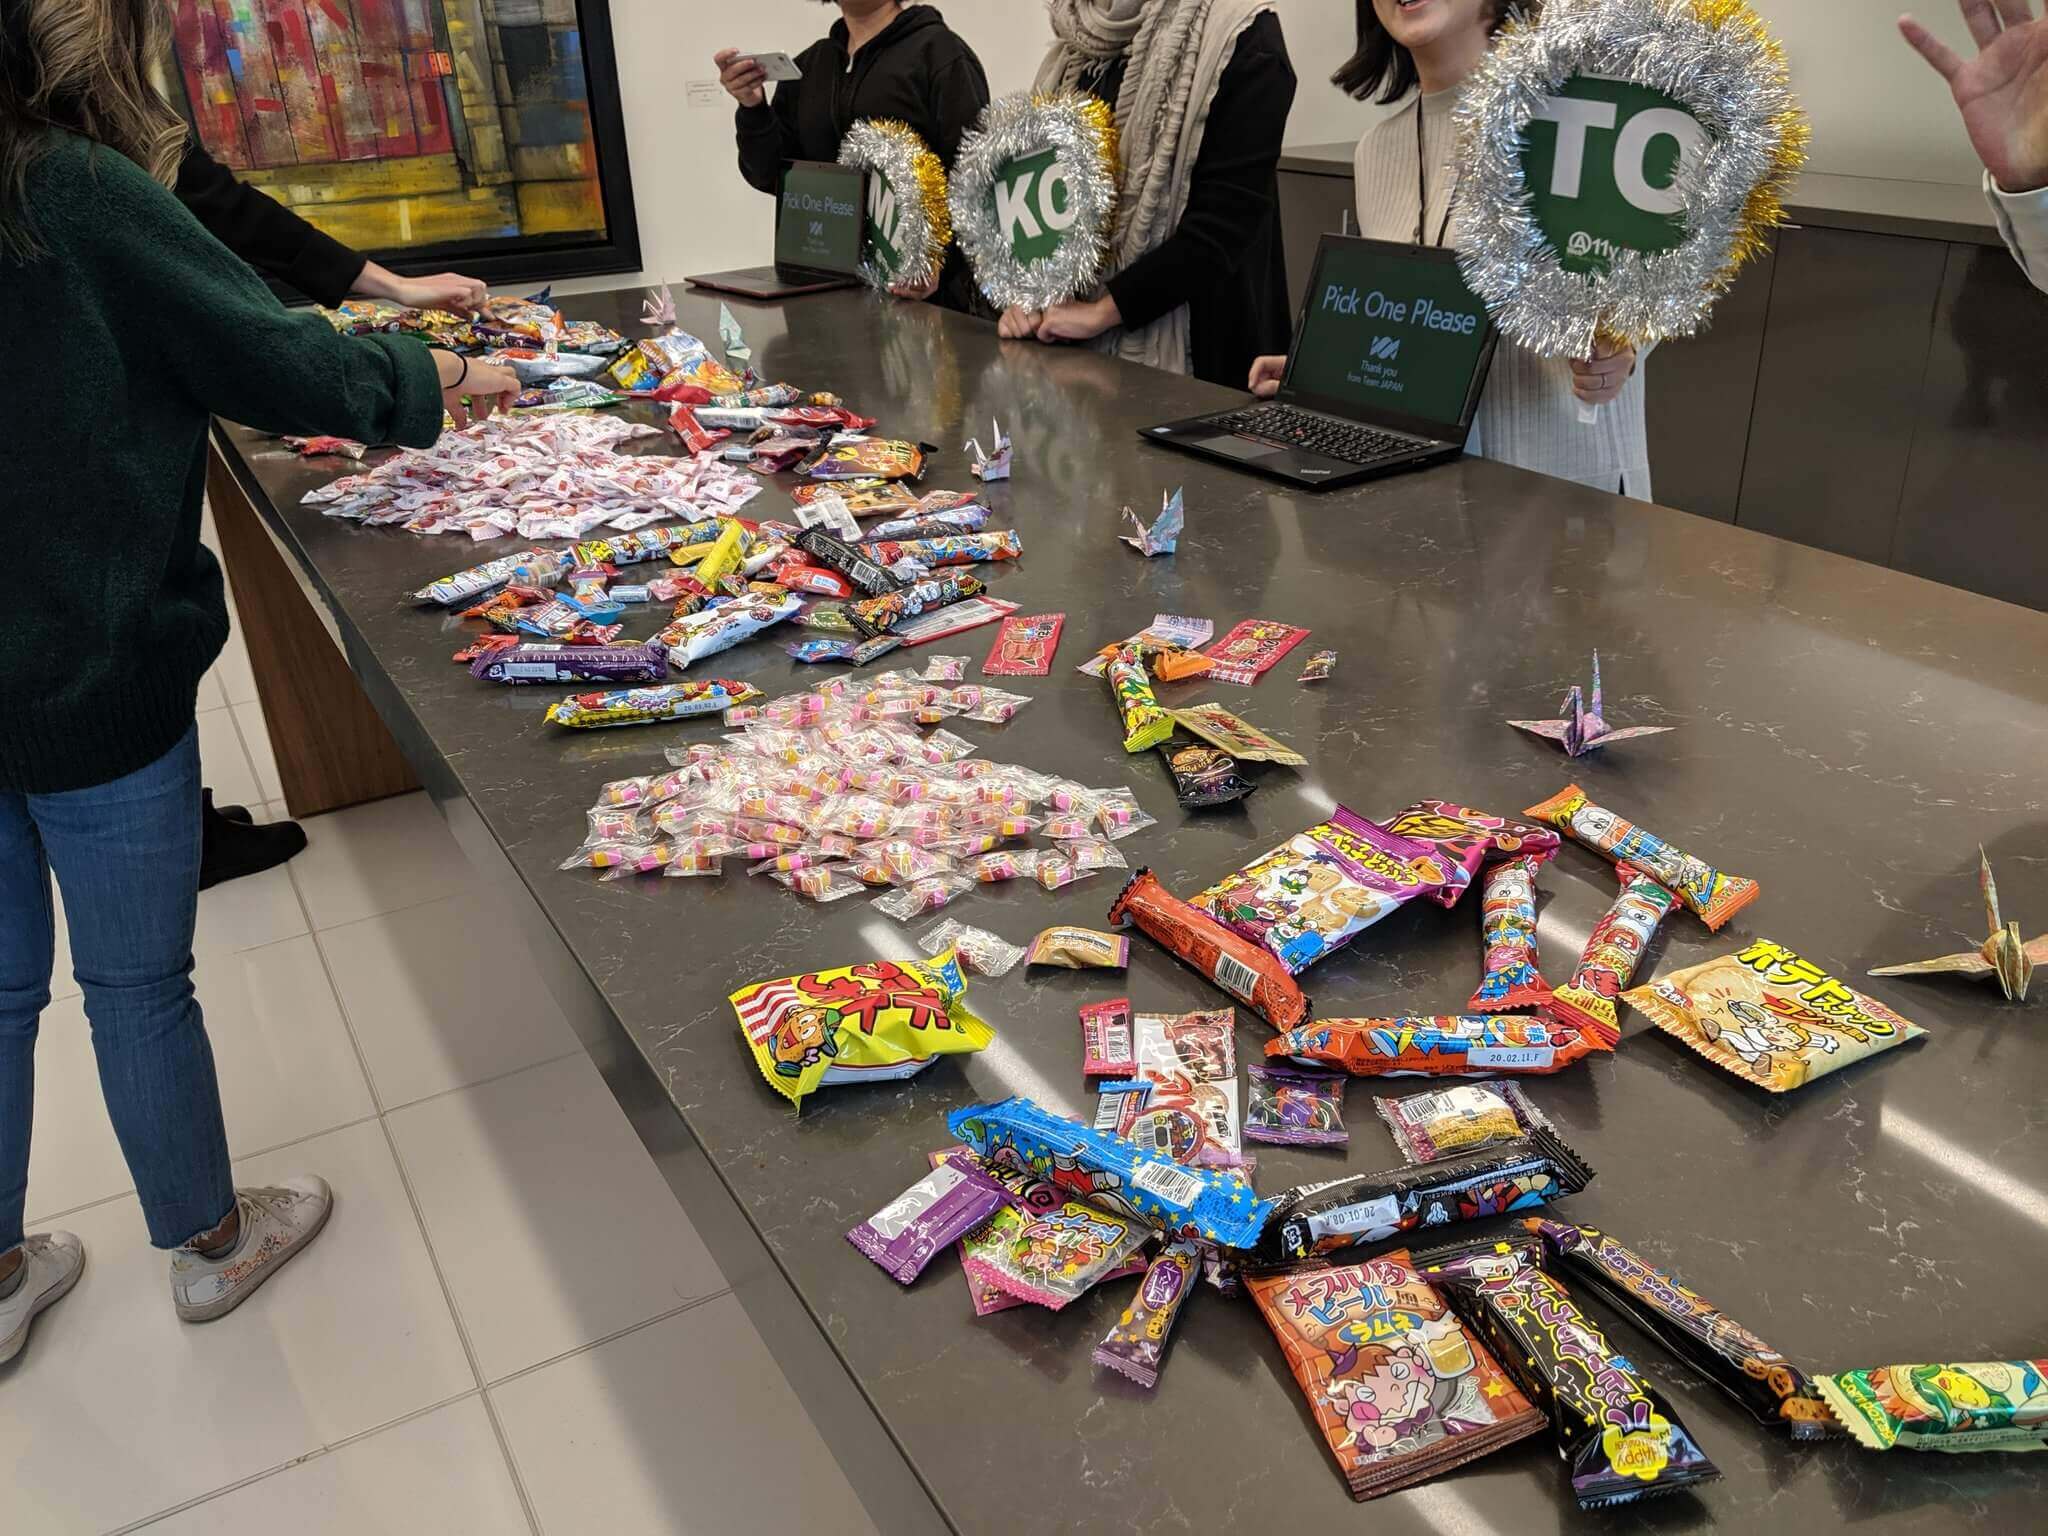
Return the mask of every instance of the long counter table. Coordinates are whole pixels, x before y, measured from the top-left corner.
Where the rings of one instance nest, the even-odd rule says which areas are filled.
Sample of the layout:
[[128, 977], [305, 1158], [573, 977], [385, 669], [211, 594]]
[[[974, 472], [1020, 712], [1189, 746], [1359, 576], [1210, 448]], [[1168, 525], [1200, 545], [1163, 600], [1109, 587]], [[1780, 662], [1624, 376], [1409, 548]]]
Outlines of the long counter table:
[[[1770, 936], [1853, 981], [1870, 966], [1946, 952], [1981, 937], [1975, 853], [1989, 849], [2009, 916], [2048, 927], [2048, 617], [1710, 520], [1472, 460], [1315, 497], [1143, 445], [1137, 427], [1227, 402], [1226, 392], [1077, 351], [997, 341], [991, 328], [938, 309], [842, 294], [738, 311], [763, 376], [838, 390], [890, 432], [940, 445], [927, 485], [970, 485], [957, 444], [997, 416], [1016, 433], [1016, 478], [991, 489], [992, 524], [1022, 531], [1023, 561], [987, 572], [994, 594], [1069, 617], [1053, 676], [1014, 684], [1035, 701], [1006, 727], [958, 726], [988, 756], [1134, 790], [1159, 823], [1119, 845], [1185, 894], [1344, 804], [1376, 816], [1429, 795], [1514, 814], [1572, 782], [1694, 853], [1761, 882], [1765, 894], [1718, 937], [1680, 913], [1653, 944], [1647, 975]], [[600, 881], [559, 868], [602, 781], [659, 768], [667, 744], [715, 736], [714, 723], [563, 734], [540, 721], [559, 689], [487, 686], [448, 661], [467, 628], [406, 595], [498, 547], [336, 523], [299, 498], [338, 470], [224, 426], [213, 499], [245, 615], [271, 562], [294, 578], [485, 881], [518, 905], [501, 942], [531, 946], [617, 1096], [884, 1532], [1270, 1529], [1538, 1533], [1581, 1525], [1547, 1434], [1357, 1512], [1255, 1310], [1203, 1288], [1184, 1311], [1155, 1394], [1091, 1367], [1090, 1355], [1132, 1287], [1104, 1286], [1057, 1315], [1028, 1306], [977, 1321], [950, 1257], [906, 1291], [847, 1245], [844, 1232], [920, 1176], [951, 1108], [1017, 1093], [1085, 1117], [1076, 1007], [1113, 994], [1168, 1011], [1228, 1000], [1140, 937], [1128, 973], [1019, 970], [969, 991], [999, 1041], [897, 1085], [819, 1091], [795, 1114], [755, 1073], [725, 995], [745, 982], [912, 950], [911, 932], [855, 900], [818, 908], [759, 879]], [[1810, 1369], [2041, 1355], [2048, 1238], [2048, 1066], [2040, 1006], [2006, 1006], [1993, 986], [1949, 978], [1868, 983], [1931, 1036], [1782, 1098], [1755, 1091], [1632, 1018], [1619, 1052], [1526, 1087], [1599, 1176], [1560, 1211], [1636, 1245]], [[1614, 1338], [1663, 1387], [1725, 1477], [1642, 1510], [1650, 1527], [1887, 1532], [2020, 1517], [2048, 1497], [2048, 1457], [1878, 1455], [1840, 1443], [1798, 1450], [1611, 1316]], [[1182, 813], [1155, 754], [1127, 759], [1109, 693], [1073, 667], [1161, 611], [1308, 624], [1312, 639], [1254, 687], [1176, 685], [1168, 702], [1216, 698], [1304, 750], [1308, 769], [1271, 771], [1237, 809]], [[1478, 977], [1478, 896], [1452, 911], [1407, 909], [1302, 978], [1321, 1016], [1456, 1010]], [[1598, 646], [1614, 720], [1678, 730], [1574, 762], [1502, 721], [1549, 714]], [[1570, 846], [1540, 878], [1545, 973], [1561, 982], [1616, 888], [1609, 866]], [[1021, 881], [961, 900], [951, 914], [1020, 942], [1054, 921], [1100, 925], [1118, 884], [1106, 875], [1051, 896]], [[1399, 1162], [1362, 1081], [1349, 1094], [1350, 1151], [1261, 1148], [1261, 1190]], [[1189, 524], [1176, 556], [1146, 561], [1116, 539], [1121, 505], [1149, 510], [1183, 484]], [[821, 680], [764, 639], [704, 667], [782, 694]], [[574, 312], [633, 330], [637, 293], [576, 298]], [[251, 639], [265, 702], [299, 684]], [[715, 337], [716, 300], [683, 295], [682, 323]], [[1308, 650], [1340, 651], [1327, 684], [1296, 683]], [[1239, 1057], [1255, 1061], [1270, 1031], [1240, 1009]], [[935, 647], [982, 657], [991, 629]], [[772, 517], [788, 505], [778, 484], [747, 510]]]

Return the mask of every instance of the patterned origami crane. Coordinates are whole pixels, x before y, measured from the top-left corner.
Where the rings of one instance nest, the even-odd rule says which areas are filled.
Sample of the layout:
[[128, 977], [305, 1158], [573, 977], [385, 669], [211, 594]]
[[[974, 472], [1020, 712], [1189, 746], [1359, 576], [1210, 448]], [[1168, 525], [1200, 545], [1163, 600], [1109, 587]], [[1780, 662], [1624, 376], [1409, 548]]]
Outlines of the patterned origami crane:
[[650, 289], [643, 305], [642, 323], [658, 331], [665, 331], [675, 327], [678, 323], [674, 299], [668, 285], [664, 284], [657, 289]]
[[1980, 978], [1995, 973], [2007, 1000], [2025, 1002], [2035, 962], [2048, 962], [2048, 933], [2023, 943], [2018, 922], [2002, 923], [1996, 888], [1988, 858], [1980, 844], [1980, 885], [1990, 934], [1978, 949], [1916, 962], [1874, 969], [1868, 973], [1874, 976], [1891, 976], [1954, 973]]
[[1185, 522], [1181, 488], [1162, 495], [1162, 511], [1148, 529], [1135, 511], [1125, 506], [1122, 514], [1135, 531], [1121, 536], [1122, 540], [1148, 557], [1174, 553]]
[[1563, 718], [1543, 720], [1510, 720], [1511, 726], [1558, 742], [1570, 756], [1581, 756], [1612, 742], [1662, 733], [1675, 727], [1633, 727], [1611, 729], [1602, 714], [1602, 689], [1597, 649], [1592, 658], [1592, 680], [1589, 706], [1577, 684], [1570, 688], [1561, 706], [1567, 712]]
[[1003, 433], [998, 420], [992, 420], [994, 451], [986, 454], [977, 438], [970, 438], [964, 446], [972, 452], [972, 461], [969, 466], [970, 472], [974, 477], [984, 482], [1009, 479], [1011, 475], [1012, 445], [1010, 438]]

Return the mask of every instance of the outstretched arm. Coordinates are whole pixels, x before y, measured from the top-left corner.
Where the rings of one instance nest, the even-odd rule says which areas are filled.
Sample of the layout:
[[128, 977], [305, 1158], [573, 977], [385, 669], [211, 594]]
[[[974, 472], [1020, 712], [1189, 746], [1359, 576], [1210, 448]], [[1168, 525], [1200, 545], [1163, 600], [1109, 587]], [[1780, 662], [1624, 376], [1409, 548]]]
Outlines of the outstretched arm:
[[2032, 0], [1958, 0], [1978, 52], [1967, 58], [1938, 40], [1910, 15], [1899, 19], [1902, 35], [1948, 83], [1973, 147], [1988, 174], [1987, 192], [2009, 247], [2034, 284], [2048, 292], [2048, 20], [2034, 17]]

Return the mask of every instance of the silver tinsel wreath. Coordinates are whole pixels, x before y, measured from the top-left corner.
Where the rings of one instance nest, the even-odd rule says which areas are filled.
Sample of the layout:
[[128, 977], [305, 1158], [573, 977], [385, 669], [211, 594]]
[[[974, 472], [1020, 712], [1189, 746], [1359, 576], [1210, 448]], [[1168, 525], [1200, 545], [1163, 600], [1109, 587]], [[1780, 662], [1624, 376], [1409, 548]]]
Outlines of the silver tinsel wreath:
[[[955, 238], [971, 265], [983, 294], [1000, 309], [1015, 306], [1041, 310], [1092, 291], [1101, 279], [1114, 226], [1117, 198], [1113, 127], [1104, 103], [1084, 93], [1066, 92], [1051, 97], [1020, 93], [990, 102], [976, 130], [964, 136], [951, 173], [949, 199]], [[1052, 149], [1065, 175], [1075, 217], [1056, 250], [1047, 257], [1020, 263], [997, 222], [994, 189], [997, 171], [1011, 160]]]
[[[1739, 256], [1753, 243], [1751, 195], [1798, 160], [1798, 102], [1787, 84], [1782, 54], [1759, 26], [1707, 24], [1687, 0], [1550, 0], [1538, 21], [1509, 25], [1465, 86], [1457, 106], [1461, 267], [1469, 285], [1487, 304], [1504, 336], [1544, 356], [1587, 356], [1597, 332], [1638, 344], [1694, 333], [1704, 325]], [[1606, 274], [1568, 272], [1535, 217], [1520, 161], [1524, 133], [1542, 102], [1578, 73], [1623, 79], [1661, 92], [1684, 105], [1709, 133], [1702, 153], [1683, 156], [1672, 186], [1687, 235], [1681, 244], [1663, 253], [1620, 252]]]
[[842, 138], [839, 163], [859, 168], [884, 181], [893, 194], [897, 217], [895, 240], [901, 264], [893, 274], [869, 252], [863, 252], [861, 275], [873, 288], [886, 289], [898, 282], [915, 285], [936, 277], [952, 237], [943, 167], [918, 135], [905, 124], [889, 120], [864, 119], [853, 124]]

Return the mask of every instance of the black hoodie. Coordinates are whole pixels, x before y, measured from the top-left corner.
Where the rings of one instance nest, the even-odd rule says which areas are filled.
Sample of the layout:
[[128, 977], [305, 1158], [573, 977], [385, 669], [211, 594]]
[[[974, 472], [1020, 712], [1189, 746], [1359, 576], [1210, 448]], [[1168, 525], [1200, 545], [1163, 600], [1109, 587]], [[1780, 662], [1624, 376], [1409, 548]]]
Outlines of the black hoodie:
[[[804, 78], [777, 84], [770, 103], [736, 110], [736, 132], [740, 170], [749, 184], [770, 194], [778, 193], [782, 174], [794, 160], [836, 161], [845, 131], [858, 120], [887, 117], [908, 123], [950, 169], [962, 135], [973, 126], [989, 100], [989, 87], [979, 60], [965, 42], [946, 27], [939, 11], [930, 5], [910, 5], [848, 61], [846, 22], [836, 21], [829, 34], [795, 57]], [[969, 312], [979, 307], [970, 275], [956, 248], [950, 252], [935, 301]]]

